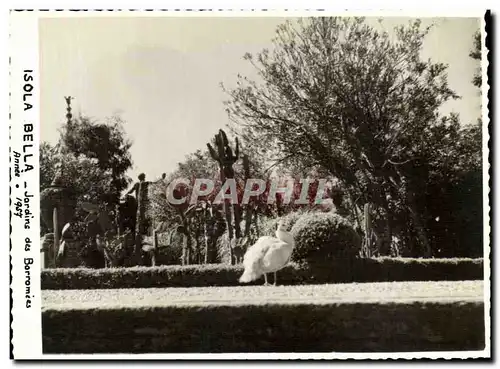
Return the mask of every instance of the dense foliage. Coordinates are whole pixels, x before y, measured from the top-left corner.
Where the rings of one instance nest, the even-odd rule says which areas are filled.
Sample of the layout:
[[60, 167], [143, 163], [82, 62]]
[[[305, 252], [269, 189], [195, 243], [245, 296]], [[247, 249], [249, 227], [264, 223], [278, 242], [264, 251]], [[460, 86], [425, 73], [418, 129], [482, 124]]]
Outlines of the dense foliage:
[[[88, 214], [82, 208], [82, 203], [89, 201], [99, 203], [112, 191], [111, 174], [110, 170], [101, 170], [97, 164], [97, 159], [91, 158], [81, 154], [77, 156], [72, 153], [62, 153], [55, 147], [45, 142], [41, 144], [40, 153], [40, 191], [50, 186], [57, 171], [61, 174], [62, 182], [68, 186], [74, 191], [77, 201], [76, 213], [72, 221], [74, 225], [73, 229], [77, 237], [84, 237], [85, 231], [85, 225], [83, 221]], [[43, 221], [41, 223], [41, 235], [45, 234], [47, 229]]]
[[[228, 97], [226, 106], [231, 124], [229, 135], [220, 129], [206, 144], [208, 149], [192, 152], [161, 180], [150, 183], [147, 214], [158, 237], [158, 262], [166, 264], [234, 263], [260, 235], [274, 235], [278, 219], [284, 219], [290, 229], [297, 223], [297, 247], [294, 260], [309, 260], [314, 248], [319, 259], [332, 258], [337, 251], [357, 253], [360, 238], [367, 242], [366, 256], [449, 257], [483, 257], [482, 156], [482, 122], [460, 122], [460, 117], [453, 113], [445, 115], [440, 111], [444, 103], [460, 97], [448, 86], [446, 65], [421, 58], [422, 47], [431, 27], [423, 28], [419, 19], [397, 27], [391, 35], [380, 27], [368, 25], [363, 18], [314, 17], [287, 21], [278, 27], [272, 46], [255, 55], [245, 54], [244, 58], [256, 68], [258, 76], [255, 81], [239, 75], [236, 87], [224, 87]], [[130, 182], [126, 174], [132, 164], [129, 151], [131, 143], [126, 137], [121, 119], [115, 116], [102, 124], [81, 115], [64, 126], [57, 146], [42, 142], [40, 152], [40, 185], [42, 190], [49, 186], [58, 171], [77, 192], [78, 209], [75, 219], [78, 235], [84, 238], [84, 219], [87, 214], [80, 206], [84, 201], [96, 204], [112, 216], [121, 193]], [[235, 178], [238, 205], [213, 203], [226, 178]], [[246, 204], [241, 204], [248, 178], [264, 180], [265, 190]], [[270, 199], [271, 184], [275, 179], [292, 181], [291, 201], [286, 204], [284, 192]], [[190, 203], [196, 179], [209, 179], [215, 182], [214, 190]], [[188, 202], [173, 206], [166, 197], [168, 187], [181, 177], [189, 183], [175, 187], [174, 197], [187, 196]], [[481, 32], [474, 34], [470, 58], [480, 61], [482, 53]], [[306, 204], [294, 204], [303, 192], [302, 178], [309, 181]], [[481, 88], [481, 69], [471, 79], [476, 87]], [[317, 204], [316, 194], [324, 186], [323, 203]]]
[[[481, 60], [482, 48], [481, 32], [478, 30], [474, 35], [474, 41], [473, 48], [470, 53], [469, 55], [472, 59], [480, 61]], [[482, 84], [482, 72], [481, 67], [479, 67], [477, 72], [473, 77], [472, 83], [477, 87], [480, 88]]]
[[[461, 175], [461, 169], [471, 162], [476, 165], [467, 169], [468, 173], [475, 172], [481, 155], [476, 128], [461, 127], [456, 116], [440, 116], [439, 109], [444, 103], [459, 96], [447, 85], [446, 65], [421, 58], [420, 53], [425, 37], [431, 28], [422, 29], [418, 20], [395, 28], [395, 37], [367, 25], [362, 18], [337, 18], [322, 17], [287, 22], [278, 28], [273, 48], [254, 55], [247, 54], [245, 58], [256, 67], [260, 81], [239, 77], [237, 88], [226, 88], [229, 98], [227, 105], [233, 129], [251, 149], [295, 167], [319, 166], [340, 181], [352, 214], [361, 225], [361, 210], [366, 203], [374, 203], [376, 232], [379, 239], [378, 254], [389, 255], [394, 238], [407, 241], [412, 240], [412, 246], [405, 243], [401, 255], [436, 256], [443, 247], [432, 242], [434, 236], [429, 223], [439, 215], [430, 213], [435, 194], [427, 195], [433, 185], [443, 189], [450, 179]], [[474, 203], [480, 202], [476, 189], [481, 185], [477, 181], [464, 190], [475, 198]], [[474, 226], [481, 222], [480, 212], [475, 211]], [[459, 193], [460, 184], [455, 183], [453, 192]], [[455, 242], [456, 233], [445, 242]], [[472, 249], [478, 246], [470, 243], [465, 247]], [[443, 215], [450, 209], [442, 209]], [[472, 251], [464, 249], [466, 255]]]
[[292, 233], [296, 242], [296, 246], [292, 255], [292, 260], [297, 262], [320, 263], [334, 260], [335, 259], [348, 260], [359, 256], [361, 247], [361, 238], [347, 220], [339, 215], [331, 212], [327, 213], [316, 212], [305, 215], [299, 218], [295, 223], [292, 229]]
[[[68, 187], [76, 194], [77, 204], [76, 213], [71, 221], [73, 234], [81, 242], [83, 259], [89, 259], [83, 255], [96, 255], [100, 260], [104, 256], [95, 250], [96, 244], [88, 244], [87, 224], [85, 220], [89, 213], [83, 209], [82, 203], [94, 203], [101, 211], [107, 213], [112, 220], [113, 213], [119, 202], [120, 193], [130, 182], [126, 172], [132, 165], [129, 151], [131, 144], [127, 139], [123, 127], [123, 123], [117, 116], [104, 123], [93, 122], [87, 117], [81, 116], [62, 126], [59, 142], [55, 146], [43, 141], [40, 146], [40, 191], [50, 186], [56, 175], [59, 175], [63, 185]], [[42, 221], [41, 234], [46, 234], [47, 230]], [[96, 264], [94, 259], [89, 265]]]
[[109, 193], [99, 200], [110, 203], [116, 204], [120, 197], [121, 192], [127, 187], [130, 181], [126, 173], [132, 166], [131, 156], [129, 150], [131, 146], [131, 142], [127, 139], [121, 118], [117, 117], [112, 117], [103, 123], [92, 121], [89, 117], [81, 116], [62, 127], [60, 143], [63, 153], [71, 153], [77, 156], [82, 155], [92, 159], [96, 159], [98, 168], [103, 171], [110, 171], [110, 185], [113, 191]]

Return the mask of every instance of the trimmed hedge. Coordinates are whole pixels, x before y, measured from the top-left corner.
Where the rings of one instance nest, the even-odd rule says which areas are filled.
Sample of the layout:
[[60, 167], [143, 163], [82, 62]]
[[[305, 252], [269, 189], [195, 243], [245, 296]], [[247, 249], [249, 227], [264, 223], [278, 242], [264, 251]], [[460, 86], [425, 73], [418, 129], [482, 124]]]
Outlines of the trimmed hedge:
[[484, 304], [480, 301], [430, 302], [394, 303], [388, 302], [380, 303], [289, 304], [183, 306], [166, 306], [150, 308], [124, 308], [53, 310], [42, 311], [43, 352], [47, 354], [72, 353], [203, 353], [274, 352], [385, 352], [482, 350], [485, 346], [484, 335]]
[[[399, 258], [373, 258], [371, 259], [337, 260], [330, 261], [326, 264], [299, 265], [292, 263], [277, 273], [278, 285], [284, 285], [362, 282], [410, 281], [436, 281], [483, 280], [483, 259], [421, 259]], [[46, 290], [71, 289], [107, 289], [130, 288], [234, 286], [240, 285], [238, 280], [243, 271], [242, 266], [231, 266], [219, 264], [211, 265], [173, 266], [96, 269], [75, 268], [61, 269], [44, 269], [41, 273], [41, 287]], [[263, 284], [262, 279], [250, 284]]]

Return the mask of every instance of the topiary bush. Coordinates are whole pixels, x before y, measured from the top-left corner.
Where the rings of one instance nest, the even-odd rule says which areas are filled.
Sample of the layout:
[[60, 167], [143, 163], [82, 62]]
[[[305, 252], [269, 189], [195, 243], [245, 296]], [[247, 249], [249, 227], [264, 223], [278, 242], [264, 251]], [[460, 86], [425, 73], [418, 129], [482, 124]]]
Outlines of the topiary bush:
[[334, 259], [352, 259], [359, 255], [361, 247], [362, 240], [347, 219], [335, 213], [312, 212], [304, 214], [298, 218], [293, 226], [291, 231], [295, 239], [295, 248], [292, 254], [292, 261], [311, 263], [323, 262]]

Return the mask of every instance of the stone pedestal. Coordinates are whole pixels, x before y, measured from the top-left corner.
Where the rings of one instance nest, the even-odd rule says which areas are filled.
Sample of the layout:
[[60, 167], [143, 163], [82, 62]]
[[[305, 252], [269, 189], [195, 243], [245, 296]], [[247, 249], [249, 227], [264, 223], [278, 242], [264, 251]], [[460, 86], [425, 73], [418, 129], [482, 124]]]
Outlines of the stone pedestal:
[[[64, 226], [71, 221], [76, 209], [76, 198], [72, 190], [63, 183], [62, 177], [59, 174], [53, 181], [50, 187], [47, 188], [40, 193], [40, 209], [42, 220], [52, 235], [53, 245], [47, 251], [50, 259], [46, 265], [46, 267], [54, 267], [56, 263], [56, 258], [59, 248], [60, 242], [62, 242], [61, 235]], [[57, 214], [56, 222], [54, 222], [54, 214]], [[58, 234], [54, 235], [55, 230]]]
[[57, 207], [58, 219], [58, 227], [60, 232], [63, 229], [64, 225], [70, 221], [76, 210], [76, 198], [73, 192], [69, 187], [65, 186], [61, 178], [59, 176], [54, 179], [51, 185], [40, 193], [40, 208], [42, 219], [50, 232], [54, 232], [53, 215], [53, 209]]
[[42, 237], [40, 241], [41, 247], [41, 253], [43, 257], [42, 264], [42, 268], [48, 268], [55, 267], [55, 262], [54, 264], [55, 259], [54, 238], [54, 233], [47, 233]]
[[60, 263], [60, 267], [68, 268], [77, 267], [80, 265], [80, 260], [78, 255], [80, 250], [80, 245], [78, 241], [74, 241], [72, 242], [66, 242], [66, 250], [65, 255], [63, 259]]
[[135, 242], [135, 257], [137, 265], [142, 265], [142, 245], [143, 237], [147, 236], [148, 230], [148, 220], [146, 215], [148, 206], [149, 199], [148, 192], [149, 186], [149, 182], [144, 181], [139, 183], [139, 187], [137, 192], [138, 196], [137, 203], [137, 210]]

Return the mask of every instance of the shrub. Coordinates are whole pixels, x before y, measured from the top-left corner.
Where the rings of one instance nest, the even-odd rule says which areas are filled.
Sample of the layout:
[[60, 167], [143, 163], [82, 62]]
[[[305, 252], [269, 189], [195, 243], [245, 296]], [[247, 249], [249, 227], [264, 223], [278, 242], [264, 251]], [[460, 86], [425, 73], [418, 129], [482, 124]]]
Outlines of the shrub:
[[[335, 259], [331, 261], [311, 265], [291, 263], [278, 272], [278, 285], [286, 285], [365, 282], [409, 281], [443, 281], [480, 280], [484, 278], [483, 267], [483, 259], [422, 259], [400, 258], [362, 258], [349, 261]], [[78, 268], [64, 268], [44, 269], [41, 273], [41, 288], [45, 290], [78, 289], [113, 289], [167, 287], [189, 287], [234, 286], [242, 285], [237, 281], [243, 272], [243, 267], [219, 264], [204, 265], [143, 267], [98, 269]], [[263, 278], [249, 284], [263, 284]]]
[[158, 234], [158, 252], [156, 261], [158, 265], [173, 265], [180, 264], [181, 260], [182, 252], [182, 237], [176, 232], [168, 231], [170, 232], [163, 232]]
[[[242, 303], [217, 303], [217, 299], [209, 302], [180, 303], [164, 298], [165, 293], [153, 293], [143, 289], [134, 291], [138, 303], [123, 305], [113, 293], [105, 305], [91, 294], [70, 294], [81, 301], [94, 302], [92, 307], [48, 306], [42, 310], [43, 342], [43, 352], [48, 354], [73, 353], [164, 353], [279, 352], [369, 352], [483, 350], [485, 343], [484, 305], [482, 301], [470, 301], [466, 299], [442, 301], [418, 298], [396, 303], [388, 303], [384, 301], [323, 301], [297, 302], [282, 300], [254, 304]], [[258, 288], [253, 290], [259, 300]]]
[[310, 263], [321, 262], [334, 259], [351, 259], [358, 255], [361, 248], [361, 238], [356, 232], [350, 223], [346, 219], [335, 213], [330, 212], [326, 213], [315, 212], [303, 215], [297, 220], [292, 229], [292, 233], [295, 239], [296, 246], [292, 255], [292, 260], [298, 262], [306, 262]]

